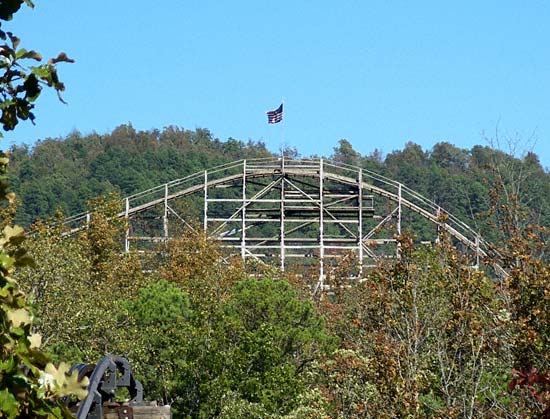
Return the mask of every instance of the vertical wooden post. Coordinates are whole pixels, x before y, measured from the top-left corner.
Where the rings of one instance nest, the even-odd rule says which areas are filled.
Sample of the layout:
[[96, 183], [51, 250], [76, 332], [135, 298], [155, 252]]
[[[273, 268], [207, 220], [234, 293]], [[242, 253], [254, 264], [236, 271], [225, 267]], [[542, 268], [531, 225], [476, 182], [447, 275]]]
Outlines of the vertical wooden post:
[[322, 290], [324, 283], [324, 257], [325, 253], [324, 242], [324, 181], [324, 166], [322, 157], [320, 160], [319, 179], [319, 245], [319, 255], [320, 259], [319, 262], [319, 286]]
[[440, 241], [440, 236], [442, 231], [441, 226], [440, 217], [441, 219], [441, 207], [438, 206], [436, 213], [437, 218], [437, 222], [436, 233], [437, 234], [435, 243], [439, 243]]
[[284, 271], [285, 269], [286, 247], [285, 249], [285, 158], [283, 154], [281, 158], [281, 163], [280, 200], [280, 262], [281, 270]]
[[241, 223], [241, 257], [244, 261], [246, 256], [245, 252], [246, 244], [246, 160], [243, 160], [243, 164], [242, 187], [242, 200]]
[[[402, 224], [401, 226], [402, 220], [402, 185], [400, 182], [398, 185], [398, 201], [397, 228], [397, 232], [399, 239], [401, 238], [402, 230]], [[398, 259], [401, 255], [401, 245], [398, 241], [396, 253]]]
[[165, 184], [164, 199], [164, 206], [163, 227], [163, 234], [165, 239], [168, 239], [169, 232], [168, 229], [168, 184]]
[[480, 239], [478, 235], [476, 234], [475, 238], [476, 254], [476, 268], [478, 268], [480, 264]]
[[208, 182], [208, 174], [206, 169], [204, 172], [204, 185], [203, 189], [204, 193], [204, 204], [203, 223], [203, 227], [205, 236], [207, 235], [208, 219], [208, 190], [207, 186]]
[[362, 179], [362, 170], [363, 169], [359, 168], [358, 173], [358, 228], [357, 235], [358, 233], [357, 243], [358, 247], [359, 267], [359, 273], [362, 274], [363, 270], [363, 239], [362, 241], [363, 235], [363, 202]]
[[126, 225], [125, 236], [125, 252], [129, 252], [130, 248], [129, 237], [129, 227], [130, 229], [129, 222], [129, 197], [125, 198], [125, 219], [127, 226]]

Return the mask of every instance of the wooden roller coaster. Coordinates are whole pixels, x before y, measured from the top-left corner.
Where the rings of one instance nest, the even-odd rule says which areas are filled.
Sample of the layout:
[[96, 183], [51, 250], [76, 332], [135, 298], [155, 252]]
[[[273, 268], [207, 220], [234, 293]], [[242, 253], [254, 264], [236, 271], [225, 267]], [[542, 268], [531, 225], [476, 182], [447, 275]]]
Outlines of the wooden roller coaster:
[[[399, 256], [398, 238], [406, 228], [414, 232], [420, 242], [434, 242], [442, 231], [472, 257], [472, 265], [476, 266], [487, 256], [498, 260], [489, 243], [467, 224], [420, 194], [400, 183], [364, 169], [323, 159], [304, 159], [294, 160], [281, 157], [237, 161], [199, 172], [124, 198], [124, 210], [117, 215], [128, 219], [128, 226], [124, 239], [125, 251], [147, 249], [153, 243], [164, 241], [179, 234], [186, 228], [201, 226], [205, 234], [220, 241], [222, 246], [246, 259], [254, 259], [278, 264], [283, 271], [296, 264], [315, 266], [318, 270], [319, 278], [316, 289], [323, 287], [328, 267], [334, 265], [341, 255], [352, 253], [358, 258], [359, 272], [383, 258]], [[65, 223], [69, 228], [69, 234], [85, 228], [90, 221], [90, 212], [68, 218]], [[493, 267], [499, 277], [507, 274], [495, 263]]]

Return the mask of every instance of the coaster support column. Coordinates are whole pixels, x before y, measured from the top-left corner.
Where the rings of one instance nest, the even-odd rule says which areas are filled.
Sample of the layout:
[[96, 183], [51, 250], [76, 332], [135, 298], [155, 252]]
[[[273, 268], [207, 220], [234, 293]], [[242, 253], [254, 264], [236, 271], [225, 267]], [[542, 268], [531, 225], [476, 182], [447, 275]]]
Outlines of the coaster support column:
[[243, 164], [242, 187], [242, 200], [241, 223], [241, 258], [245, 261], [246, 237], [246, 166], [246, 160], [243, 160]]
[[129, 235], [130, 232], [129, 227], [130, 229], [129, 222], [129, 198], [125, 198], [125, 220], [126, 224], [125, 235], [125, 252], [129, 252], [130, 248]]
[[324, 242], [324, 191], [323, 193], [324, 185], [324, 168], [323, 159], [321, 158], [319, 162], [320, 166], [319, 171], [319, 259], [319, 281], [318, 285], [322, 290], [324, 283], [324, 257], [325, 253]]
[[208, 186], [207, 188], [208, 180], [208, 174], [206, 169], [204, 172], [204, 186], [203, 190], [204, 194], [204, 199], [203, 228], [205, 236], [207, 235], [208, 219]]
[[168, 224], [168, 184], [165, 184], [164, 197], [164, 205], [163, 226], [163, 232], [165, 240], [169, 239], [168, 238], [169, 233]]
[[361, 275], [363, 271], [363, 244], [362, 240], [363, 236], [363, 202], [362, 179], [362, 169], [359, 169], [358, 172], [358, 240], [357, 244], [358, 248], [359, 268], [359, 274]]
[[285, 240], [285, 159], [284, 154], [281, 158], [281, 170], [280, 193], [280, 257], [281, 269], [284, 273], [285, 267], [285, 259], [286, 255]]
[[[402, 228], [402, 224], [401, 226], [402, 220], [402, 185], [400, 182], [398, 185], [398, 201], [397, 222], [397, 228], [398, 240], [401, 240]], [[397, 251], [396, 255], [398, 259], [401, 255], [401, 244], [399, 241], [397, 244]]]

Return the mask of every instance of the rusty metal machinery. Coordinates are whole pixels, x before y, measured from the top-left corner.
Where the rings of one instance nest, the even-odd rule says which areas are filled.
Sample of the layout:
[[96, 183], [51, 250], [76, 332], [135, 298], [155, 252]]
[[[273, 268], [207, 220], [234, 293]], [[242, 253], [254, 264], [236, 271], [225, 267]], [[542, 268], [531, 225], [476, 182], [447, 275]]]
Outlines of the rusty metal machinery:
[[[186, 229], [201, 229], [209, 236], [219, 240], [221, 246], [247, 260], [257, 260], [278, 265], [282, 270], [298, 266], [309, 266], [318, 272], [318, 281], [314, 289], [322, 288], [328, 273], [341, 256], [352, 253], [357, 259], [359, 278], [366, 267], [373, 266], [382, 258], [399, 257], [398, 238], [405, 229], [415, 232], [421, 242], [432, 242], [438, 239], [438, 234], [444, 232], [472, 258], [472, 265], [478, 266], [481, 259], [491, 254], [490, 246], [474, 229], [432, 201], [400, 183], [365, 169], [323, 159], [305, 159], [293, 160], [280, 157], [237, 161], [187, 176], [125, 198], [123, 204], [124, 210], [117, 216], [127, 218], [129, 226], [123, 239], [125, 251], [151, 249], [154, 244], [185, 233]], [[92, 215], [84, 213], [65, 220], [71, 233], [86, 227]], [[498, 275], [504, 276], [505, 272], [495, 264], [494, 269]]]
[[[72, 367], [69, 373], [77, 371], [79, 380], [82, 380], [85, 376], [89, 378], [88, 393], [85, 399], [81, 401], [77, 408], [76, 415], [76, 419], [103, 419], [106, 407], [114, 408], [121, 413], [118, 417], [124, 417], [128, 418], [132, 417], [132, 405], [143, 402], [143, 388], [140, 382], [135, 379], [128, 361], [124, 358], [112, 355], [106, 355], [96, 364], [79, 364]], [[129, 396], [128, 402], [124, 405], [116, 403], [115, 396], [115, 392], [122, 388], [127, 389]]]

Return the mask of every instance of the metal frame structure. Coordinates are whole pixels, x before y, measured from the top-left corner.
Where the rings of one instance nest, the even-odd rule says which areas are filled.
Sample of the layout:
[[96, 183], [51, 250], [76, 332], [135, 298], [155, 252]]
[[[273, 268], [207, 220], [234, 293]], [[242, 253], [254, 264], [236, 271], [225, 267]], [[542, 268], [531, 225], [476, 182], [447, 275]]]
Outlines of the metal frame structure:
[[106, 355], [96, 364], [79, 364], [75, 365], [70, 369], [69, 373], [78, 372], [78, 381], [82, 381], [86, 377], [90, 380], [87, 388], [88, 392], [85, 398], [80, 402], [76, 411], [76, 419], [100, 419], [104, 418], [104, 407], [116, 407], [119, 413], [118, 417], [125, 417], [127, 418], [131, 416], [132, 407], [122, 405], [115, 403], [115, 390], [121, 388], [127, 389], [130, 396], [129, 404], [136, 405], [143, 404], [143, 386], [135, 377], [129, 364], [128, 360], [122, 357], [113, 355]]
[[[123, 210], [118, 216], [129, 219], [129, 227], [125, 235], [124, 250], [142, 249], [155, 242], [161, 242], [182, 233], [186, 228], [196, 229], [197, 221], [207, 235], [220, 241], [222, 247], [241, 256], [244, 260], [253, 259], [278, 264], [283, 271], [292, 265], [317, 266], [319, 278], [317, 288], [323, 287], [328, 269], [336, 265], [338, 258], [345, 254], [354, 253], [358, 261], [358, 274], [382, 258], [399, 257], [399, 243], [397, 239], [405, 228], [420, 234], [419, 241], [436, 241], [443, 230], [459, 245], [472, 254], [475, 265], [490, 252], [490, 246], [468, 225], [426, 198], [402, 184], [370, 171], [361, 168], [323, 159], [304, 159], [294, 160], [281, 157], [237, 161], [209, 169], [156, 187], [125, 198]], [[91, 214], [85, 213], [67, 219], [66, 223], [73, 232], [85, 227]], [[420, 230], [418, 224], [425, 224]]]

